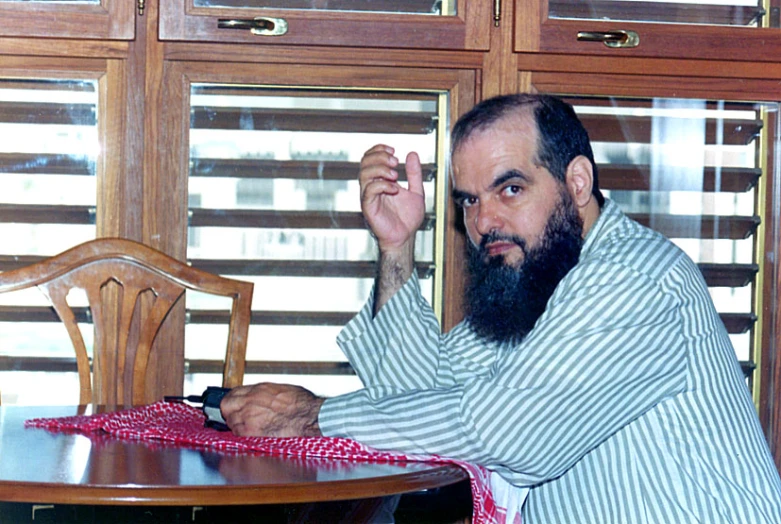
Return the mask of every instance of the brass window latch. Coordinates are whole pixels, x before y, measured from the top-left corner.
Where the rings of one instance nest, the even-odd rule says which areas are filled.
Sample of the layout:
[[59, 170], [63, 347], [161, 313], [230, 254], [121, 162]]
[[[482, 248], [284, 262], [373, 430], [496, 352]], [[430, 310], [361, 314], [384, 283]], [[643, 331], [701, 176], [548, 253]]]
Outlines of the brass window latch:
[[288, 30], [288, 24], [286, 20], [281, 18], [261, 17], [257, 17], [253, 19], [218, 19], [218, 28], [229, 29], [249, 30], [252, 34], [260, 36], [278, 36], [286, 34]]
[[577, 32], [577, 41], [602, 42], [606, 47], [617, 48], [633, 48], [638, 46], [640, 42], [640, 38], [637, 32], [629, 30], [619, 30], [615, 31], [598, 32], [584, 31]]

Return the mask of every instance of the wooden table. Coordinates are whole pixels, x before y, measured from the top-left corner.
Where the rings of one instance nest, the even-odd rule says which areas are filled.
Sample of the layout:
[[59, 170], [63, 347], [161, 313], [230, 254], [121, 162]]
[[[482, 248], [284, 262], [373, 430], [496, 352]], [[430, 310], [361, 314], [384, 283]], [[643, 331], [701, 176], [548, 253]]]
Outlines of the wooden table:
[[104, 434], [56, 433], [37, 428], [25, 428], [23, 424], [27, 418], [66, 416], [93, 412], [91, 407], [40, 407], [0, 406], [0, 501], [58, 504], [177, 506], [188, 505], [235, 505], [313, 502], [372, 498], [451, 485], [467, 478], [466, 472], [455, 466], [419, 463], [376, 464], [322, 459], [303, 459], [217, 451], [158, 442], [121, 440]]

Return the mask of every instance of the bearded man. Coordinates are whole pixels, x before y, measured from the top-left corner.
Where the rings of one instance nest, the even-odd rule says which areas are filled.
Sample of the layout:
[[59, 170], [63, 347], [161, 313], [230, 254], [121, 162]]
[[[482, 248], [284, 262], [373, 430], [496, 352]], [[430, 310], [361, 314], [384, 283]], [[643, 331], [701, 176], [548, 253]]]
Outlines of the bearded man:
[[397, 159], [391, 146], [377, 145], [364, 154], [360, 174], [362, 210], [379, 246], [378, 278], [367, 306], [346, 326], [337, 339], [366, 387], [349, 394], [323, 400], [300, 388], [275, 384], [238, 388], [223, 400], [222, 412], [234, 433], [252, 435], [323, 435], [353, 438], [375, 448], [439, 455], [483, 465], [509, 483], [508, 515], [521, 514], [524, 524], [543, 522], [632, 523], [663, 522], [781, 522], [781, 484], [728, 336], [696, 265], [667, 239], [627, 218], [598, 188], [597, 171], [587, 134], [570, 105], [546, 95], [512, 95], [485, 100], [457, 121], [452, 134], [453, 198], [462, 209], [469, 246], [466, 320], [443, 336], [432, 310], [421, 295], [413, 261], [415, 234], [425, 215], [420, 161], [414, 152], [407, 156], [408, 188], [398, 185]]

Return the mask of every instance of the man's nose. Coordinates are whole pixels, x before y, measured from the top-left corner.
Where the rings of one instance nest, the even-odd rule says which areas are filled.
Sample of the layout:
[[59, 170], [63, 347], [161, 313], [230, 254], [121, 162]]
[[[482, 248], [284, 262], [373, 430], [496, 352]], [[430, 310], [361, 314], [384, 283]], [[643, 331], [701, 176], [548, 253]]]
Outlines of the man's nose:
[[487, 202], [481, 202], [478, 213], [475, 219], [475, 226], [478, 233], [482, 236], [484, 236], [494, 231], [501, 230], [503, 225], [501, 218], [495, 206]]

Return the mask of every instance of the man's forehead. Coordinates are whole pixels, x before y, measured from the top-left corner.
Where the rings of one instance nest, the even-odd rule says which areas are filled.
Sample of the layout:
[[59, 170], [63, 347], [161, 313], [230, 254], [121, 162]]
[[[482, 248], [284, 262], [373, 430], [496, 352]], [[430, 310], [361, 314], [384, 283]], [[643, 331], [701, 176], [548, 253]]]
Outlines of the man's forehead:
[[513, 114], [505, 117], [484, 128], [474, 131], [454, 150], [451, 159], [451, 164], [454, 175], [467, 174], [458, 171], [467, 169], [467, 165], [478, 163], [480, 168], [485, 169], [496, 168], [495, 176], [501, 175], [506, 169], [523, 167], [519, 165], [503, 165], [505, 158], [512, 163], [522, 160], [524, 164], [537, 164], [537, 131], [535, 121], [529, 116]]
[[453, 160], [462, 153], [472, 150], [474, 145], [486, 137], [493, 141], [499, 140], [509, 143], [520, 143], [525, 142], [533, 144], [533, 150], [536, 154], [537, 147], [538, 129], [533, 115], [529, 109], [519, 109], [471, 132], [457, 147], [453, 152], [452, 158]]

